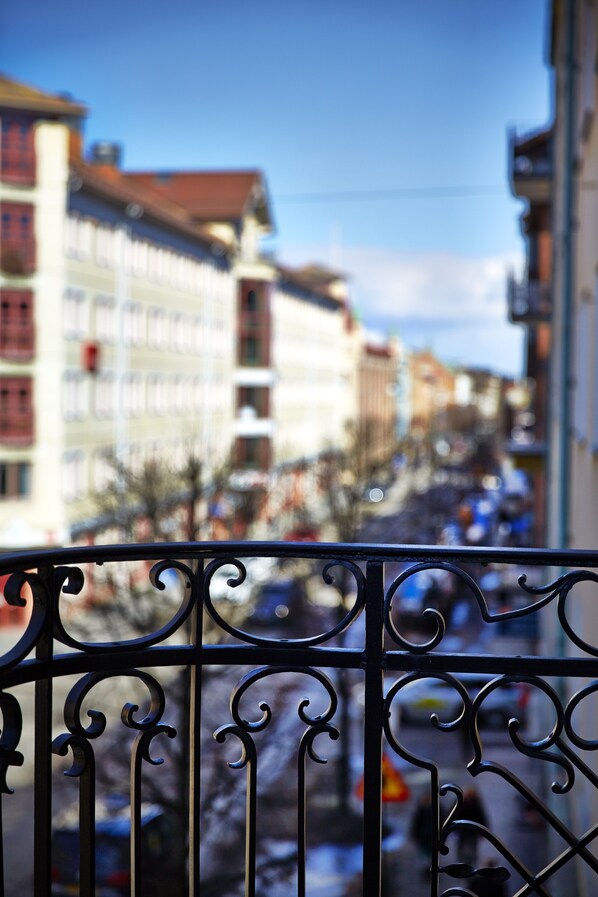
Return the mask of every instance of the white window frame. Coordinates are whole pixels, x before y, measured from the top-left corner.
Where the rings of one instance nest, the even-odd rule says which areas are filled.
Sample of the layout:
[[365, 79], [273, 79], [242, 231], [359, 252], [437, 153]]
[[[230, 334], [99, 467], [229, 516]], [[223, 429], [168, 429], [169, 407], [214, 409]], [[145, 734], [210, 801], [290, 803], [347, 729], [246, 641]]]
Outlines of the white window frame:
[[124, 410], [127, 415], [131, 417], [138, 417], [142, 415], [145, 409], [145, 394], [143, 378], [140, 373], [132, 372], [125, 375], [123, 386], [123, 398]]
[[138, 347], [143, 345], [145, 341], [145, 331], [144, 308], [143, 304], [139, 302], [130, 301], [125, 303], [123, 310], [123, 338], [126, 345]]
[[95, 417], [98, 419], [108, 419], [114, 416], [115, 377], [111, 371], [98, 374], [94, 382], [94, 403]]
[[80, 260], [87, 260], [91, 255], [93, 228], [92, 221], [77, 215], [68, 215], [66, 222], [64, 235], [65, 237], [65, 252], [68, 257]]
[[86, 492], [86, 477], [87, 469], [85, 453], [81, 450], [71, 450], [64, 453], [62, 460], [62, 489], [63, 497], [66, 502], [73, 502], [82, 498]]
[[66, 370], [63, 375], [63, 412], [65, 420], [70, 421], [78, 421], [83, 420], [87, 417], [88, 411], [88, 396], [87, 379], [85, 373], [79, 370]]
[[66, 339], [81, 339], [87, 337], [89, 333], [89, 305], [85, 291], [82, 289], [70, 287], [64, 291], [63, 298], [63, 334]]
[[111, 269], [115, 268], [116, 258], [116, 232], [110, 225], [99, 225], [96, 231], [96, 261], [99, 266]]
[[94, 332], [96, 340], [103, 343], [113, 344], [116, 340], [117, 332], [117, 315], [116, 302], [114, 297], [106, 294], [97, 294], [94, 301]]

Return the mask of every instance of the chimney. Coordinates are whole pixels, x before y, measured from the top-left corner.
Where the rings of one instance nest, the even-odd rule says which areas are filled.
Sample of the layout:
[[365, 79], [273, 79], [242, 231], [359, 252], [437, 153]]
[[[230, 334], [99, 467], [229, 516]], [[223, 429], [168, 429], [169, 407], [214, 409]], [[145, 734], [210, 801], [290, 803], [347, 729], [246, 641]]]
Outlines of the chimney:
[[109, 141], [99, 141], [92, 144], [90, 154], [90, 163], [107, 173], [111, 172], [116, 173], [120, 166], [122, 157], [122, 146], [117, 143]]

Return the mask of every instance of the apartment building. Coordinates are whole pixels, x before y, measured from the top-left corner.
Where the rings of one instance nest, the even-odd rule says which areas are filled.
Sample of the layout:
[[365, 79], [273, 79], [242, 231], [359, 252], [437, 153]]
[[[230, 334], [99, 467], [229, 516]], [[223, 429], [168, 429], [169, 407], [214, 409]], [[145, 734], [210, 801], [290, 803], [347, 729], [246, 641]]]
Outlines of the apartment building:
[[455, 390], [455, 373], [435, 356], [431, 350], [425, 349], [412, 353], [410, 378], [411, 384], [411, 435], [416, 455], [423, 459], [429, 457], [434, 443], [438, 436], [447, 432], [448, 423], [447, 412], [450, 405], [454, 402]]
[[321, 267], [312, 266], [299, 269], [279, 268], [277, 281], [274, 288], [272, 346], [274, 367], [276, 374], [273, 396], [276, 424], [273, 446], [275, 464], [287, 464], [296, 459], [314, 460], [323, 452], [342, 444], [347, 417], [354, 418], [357, 409], [348, 410], [346, 402], [351, 385], [345, 368], [350, 334], [350, 324], [347, 309], [348, 299], [345, 280], [338, 274]]
[[[598, 248], [595, 240], [598, 220], [598, 132], [596, 116], [598, 105], [598, 11], [593, 0], [553, 0], [550, 6], [549, 61], [552, 71], [554, 120], [526, 148], [543, 150], [545, 174], [550, 175], [542, 196], [529, 196], [531, 215], [539, 201], [550, 210], [549, 228], [536, 220], [537, 229], [545, 232], [545, 255], [551, 250], [549, 305], [539, 308], [550, 326], [546, 437], [548, 454], [546, 462], [547, 492], [546, 541], [550, 548], [595, 548], [598, 528]], [[546, 652], [575, 655], [594, 652], [598, 641], [595, 583], [581, 580], [567, 596], [566, 616], [569, 629], [566, 637], [556, 622], [542, 630]], [[570, 804], [568, 824], [577, 831], [585, 831], [588, 819], [596, 818], [597, 807], [594, 787], [580, 787]], [[592, 739], [595, 728], [594, 706], [587, 700], [581, 701], [572, 718], [573, 729], [579, 738]], [[571, 885], [577, 895], [593, 895], [596, 886], [582, 861]], [[529, 153], [518, 182], [527, 176], [526, 194], [531, 187], [536, 159]], [[565, 699], [587, 681], [571, 678], [562, 686]], [[583, 759], [596, 775], [596, 763], [591, 751], [585, 751]], [[540, 285], [547, 278], [538, 267]]]
[[384, 463], [396, 451], [397, 431], [398, 350], [393, 340], [375, 340], [366, 338], [361, 347], [358, 370], [358, 397], [359, 403], [358, 420], [365, 444], [369, 464]]
[[532, 484], [534, 531], [534, 545], [546, 545], [546, 488], [548, 469], [547, 428], [548, 424], [549, 368], [552, 345], [552, 264], [553, 248], [552, 225], [553, 140], [552, 128], [543, 128], [527, 134], [512, 133], [509, 138], [509, 176], [512, 193], [526, 202], [521, 218], [521, 228], [526, 248], [526, 269], [522, 281], [509, 276], [507, 298], [509, 321], [523, 327], [525, 333], [523, 379], [507, 392], [506, 398], [512, 413], [512, 426], [505, 445], [506, 451], [516, 467], [525, 470]]
[[194, 445], [208, 458], [225, 457], [232, 439], [235, 400], [231, 388], [235, 365], [236, 284], [225, 243], [196, 223], [176, 204], [157, 200], [142, 185], [128, 184], [118, 174], [118, 146], [97, 146], [89, 163], [82, 160], [80, 130], [84, 107], [3, 79], [0, 84], [0, 112], [3, 135], [0, 198], [2, 217], [1, 271], [0, 444], [0, 541], [5, 547], [66, 541], [95, 527], [87, 495], [105, 485], [110, 474], [109, 456], [115, 452], [124, 463], [134, 466], [150, 456], [171, 461]]
[[233, 456], [235, 489], [265, 489], [273, 473], [297, 468], [340, 442], [346, 423], [358, 415], [357, 382], [358, 335], [352, 323], [345, 278], [318, 265], [291, 271], [262, 254], [259, 241], [274, 228], [265, 179], [259, 171], [126, 172], [118, 144], [103, 142], [83, 151], [84, 106], [1, 78], [0, 113], [3, 134], [0, 200], [2, 207], [0, 357], [0, 542], [6, 548], [92, 538], [99, 525], [89, 495], [109, 484], [114, 454], [130, 469], [137, 469], [149, 458], [173, 464], [191, 450], [203, 459], [206, 475]]
[[236, 364], [233, 377], [235, 401], [234, 442], [235, 484], [242, 486], [264, 487], [271, 471], [315, 459], [323, 451], [340, 443], [347, 416], [354, 418], [358, 410], [350, 398], [352, 379], [346, 368], [352, 356], [348, 351], [350, 329], [346, 281], [341, 274], [316, 265], [295, 269], [283, 266], [260, 253], [260, 239], [272, 232], [274, 224], [265, 182], [259, 171], [125, 173], [124, 180], [154, 191], [163, 199], [181, 204], [196, 222], [226, 244], [237, 286], [236, 343]]

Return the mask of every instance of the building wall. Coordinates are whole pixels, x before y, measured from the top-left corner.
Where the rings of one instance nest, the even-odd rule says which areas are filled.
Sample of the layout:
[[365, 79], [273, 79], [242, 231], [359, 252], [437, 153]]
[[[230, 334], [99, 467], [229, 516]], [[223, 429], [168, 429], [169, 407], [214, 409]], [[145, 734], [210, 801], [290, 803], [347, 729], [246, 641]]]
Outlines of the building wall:
[[[595, 120], [598, 85], [595, 69], [595, 47], [588, 53], [587, 32], [594, 34], [596, 13], [593, 4], [583, 3], [577, 8], [575, 61], [577, 65], [574, 86], [575, 103], [574, 132], [575, 170], [565, 168], [565, 145], [567, 134], [567, 113], [566, 24], [563, 4], [555, 4], [553, 12], [555, 18], [553, 60], [556, 72], [554, 221], [555, 263], [553, 282], [555, 303], [553, 324], [554, 346], [551, 355], [551, 409], [550, 544], [558, 546], [561, 530], [561, 495], [568, 492], [569, 525], [564, 547], [593, 548], [598, 517], [598, 375], [598, 253], [595, 236], [598, 225], [598, 194], [584, 185], [598, 178], [598, 131]], [[568, 371], [563, 369], [563, 342], [565, 338], [566, 240], [572, 234], [572, 303], [569, 321], [571, 337]], [[569, 478], [564, 484], [559, 476], [563, 427], [562, 412], [564, 395], [570, 415], [569, 440]], [[566, 221], [564, 198], [567, 176], [572, 178], [574, 197], [574, 221]]]
[[64, 425], [59, 410], [61, 391], [62, 359], [60, 341], [58, 337], [62, 292], [65, 275], [65, 267], [62, 240], [68, 168], [67, 161], [68, 129], [60, 122], [41, 122], [35, 129], [37, 172], [35, 186], [12, 187], [6, 184], [0, 184], [1, 200], [33, 204], [35, 220], [36, 264], [34, 274], [25, 277], [0, 274], [0, 285], [4, 288], [30, 289], [33, 294], [35, 322], [35, 347], [33, 359], [25, 362], [0, 360], [1, 376], [31, 377], [33, 393], [33, 443], [25, 447], [12, 447], [4, 441], [0, 448], [0, 464], [24, 463], [30, 464], [30, 494], [15, 500], [3, 498], [0, 504], [0, 533], [17, 520], [42, 543], [62, 540], [65, 535], [65, 522], [60, 490], [60, 460], [64, 437]]
[[37, 179], [33, 186], [0, 185], [2, 201], [34, 204], [37, 267], [31, 276], [0, 275], [1, 287], [32, 289], [34, 305], [35, 349], [33, 360], [0, 359], [0, 376], [31, 377], [33, 392], [33, 438], [30, 445], [0, 444], [0, 464], [31, 464], [30, 495], [0, 500], [0, 539], [18, 523], [24, 542], [69, 541], [70, 526], [94, 514], [88, 495], [108, 482], [107, 453], [116, 449], [126, 463], [139, 463], [151, 455], [173, 463], [194, 445], [206, 461], [206, 472], [227, 460], [233, 435], [236, 308], [236, 279], [228, 261], [210, 250], [209, 246], [144, 215], [135, 218], [125, 213], [125, 204], [95, 197], [82, 182], [72, 181], [69, 193], [68, 127], [60, 122], [40, 122], [35, 129]]
[[444, 417], [448, 407], [453, 401], [455, 386], [455, 375], [428, 350], [412, 353], [411, 360], [411, 379], [412, 391], [411, 398], [412, 436], [422, 442], [433, 436], [437, 429], [442, 430], [445, 423]]
[[[382, 420], [395, 435], [396, 375], [395, 361], [363, 350], [363, 332], [352, 320], [344, 277], [315, 264], [288, 274], [260, 251], [259, 240], [273, 228], [265, 183], [259, 172], [185, 174], [195, 191], [203, 177], [226, 187], [222, 208], [213, 195], [206, 213], [201, 213], [201, 194], [180, 193], [175, 172], [167, 190], [159, 175], [121, 172], [116, 144], [91, 153], [93, 164], [82, 160], [80, 133], [71, 128], [86, 112], [83, 107], [64, 102], [57, 111], [55, 99], [38, 91], [39, 113], [35, 136], [37, 175], [3, 169], [0, 197], [4, 203], [27, 202], [34, 207], [37, 262], [33, 273], [0, 273], [0, 285], [32, 291], [36, 348], [32, 356], [0, 353], [0, 376], [13, 378], [0, 394], [0, 541], [16, 520], [21, 522], [21, 545], [71, 540], [71, 533], [86, 531], [97, 511], [91, 493], [105, 486], [114, 471], [108, 461], [110, 452], [132, 468], [151, 457], [176, 462], [192, 446], [205, 461], [205, 479], [234, 453], [241, 477], [235, 489], [266, 487], [271, 474], [287, 469], [296, 480], [306, 460], [343, 445], [349, 424], [364, 418]], [[14, 462], [31, 471], [30, 484], [17, 499], [2, 493], [3, 475]], [[29, 429], [19, 440], [7, 432], [6, 394]], [[259, 322], [250, 307], [254, 287], [263, 310]], [[33, 422], [29, 427], [27, 399], [29, 382], [32, 386]], [[7, 83], [9, 109], [21, 93]], [[16, 160], [22, 143], [18, 126], [13, 133]], [[11, 227], [19, 218], [3, 215]], [[3, 321], [0, 342], [9, 333]]]
[[345, 353], [345, 327], [343, 307], [336, 302], [324, 299], [307, 291], [278, 285], [274, 293], [273, 316], [273, 363], [275, 374], [275, 384], [273, 390], [273, 412], [276, 423], [274, 442], [274, 463], [317, 457], [323, 451], [340, 443], [343, 437], [344, 411], [342, 371]]
[[[553, 210], [554, 265], [553, 280], [554, 307], [551, 364], [550, 413], [549, 546], [595, 549], [598, 529], [598, 251], [595, 241], [598, 222], [598, 193], [586, 186], [598, 178], [598, 130], [596, 120], [598, 93], [596, 62], [597, 11], [594, 3], [552, 3], [553, 44], [551, 58], [555, 74], [555, 142]], [[598, 620], [595, 584], [581, 582], [567, 602], [567, 615], [573, 630], [592, 646], [598, 644]], [[582, 789], [570, 808], [572, 826], [581, 827], [598, 814], [598, 799], [594, 787]], [[569, 133], [569, 72], [567, 44], [569, 8], [574, 12], [573, 139], [573, 164], [568, 165], [567, 144]], [[575, 731], [583, 738], [595, 737], [595, 709], [583, 701], [574, 717]], [[567, 638], [560, 638], [557, 625], [545, 631], [546, 648], [573, 655], [580, 652]], [[595, 892], [595, 876], [587, 876], [584, 863], [578, 866], [577, 892], [584, 897]], [[572, 273], [571, 314], [567, 318], [567, 249], [570, 244]], [[569, 182], [573, 190], [572, 219], [567, 216], [566, 195]], [[564, 366], [567, 323], [571, 335], [568, 367]], [[570, 694], [582, 686], [582, 681], [568, 680], [566, 684]], [[596, 759], [586, 754], [583, 759], [596, 771]], [[569, 409], [569, 427], [564, 421], [564, 408]], [[563, 465], [563, 446], [568, 454], [568, 464]]]
[[397, 355], [393, 344], [388, 342], [380, 345], [367, 343], [363, 346], [359, 367], [359, 398], [358, 423], [363, 432], [367, 442], [369, 459], [373, 463], [385, 462], [393, 452], [396, 444], [396, 430], [397, 410], [396, 403], [397, 381]]
[[[123, 459], [134, 466], [150, 456], [175, 464], [190, 447], [197, 447], [208, 469], [226, 461], [232, 437], [235, 354], [236, 287], [231, 268], [191, 245], [187, 253], [175, 247], [168, 233], [156, 231], [149, 239], [134, 221], [111, 222], [98, 202], [93, 217], [70, 212], [67, 224], [66, 252], [68, 259], [67, 279], [62, 300], [63, 351], [62, 414], [68, 420], [63, 459], [67, 501], [103, 485], [106, 472], [105, 456], [114, 446]], [[85, 371], [85, 356], [88, 346], [97, 348], [97, 371]], [[77, 250], [77, 233], [87, 232], [85, 251]]]

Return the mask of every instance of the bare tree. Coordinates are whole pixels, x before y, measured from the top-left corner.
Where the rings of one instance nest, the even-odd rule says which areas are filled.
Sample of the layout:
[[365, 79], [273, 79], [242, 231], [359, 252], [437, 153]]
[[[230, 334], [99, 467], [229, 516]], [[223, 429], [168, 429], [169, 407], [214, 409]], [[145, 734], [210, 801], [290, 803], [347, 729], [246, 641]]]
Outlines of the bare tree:
[[394, 440], [389, 440], [388, 435], [381, 432], [378, 422], [366, 420], [358, 424], [350, 423], [346, 425], [344, 448], [328, 451], [320, 461], [319, 482], [320, 493], [326, 505], [330, 522], [334, 525], [339, 542], [353, 542], [358, 540], [367, 511], [364, 496], [367, 488], [377, 476], [387, 475], [396, 447]]
[[112, 475], [108, 484], [91, 495], [90, 503], [95, 532], [118, 529], [125, 539], [156, 542], [180, 538], [190, 541], [197, 541], [201, 528], [209, 519], [212, 504], [206, 500], [208, 496], [225, 491], [231, 468], [229, 456], [207, 476], [204, 462], [195, 446], [189, 446], [179, 463], [148, 457], [139, 466], [123, 462], [114, 452], [108, 456], [107, 461]]

